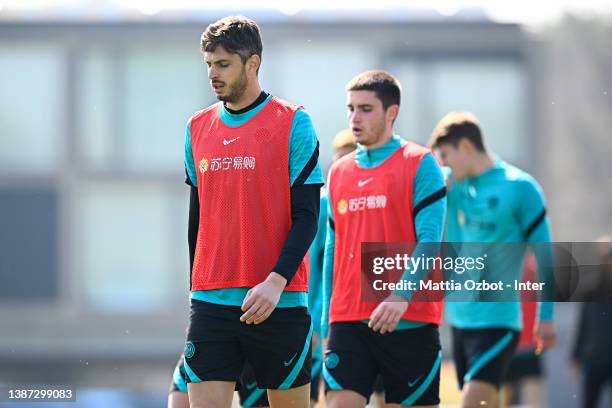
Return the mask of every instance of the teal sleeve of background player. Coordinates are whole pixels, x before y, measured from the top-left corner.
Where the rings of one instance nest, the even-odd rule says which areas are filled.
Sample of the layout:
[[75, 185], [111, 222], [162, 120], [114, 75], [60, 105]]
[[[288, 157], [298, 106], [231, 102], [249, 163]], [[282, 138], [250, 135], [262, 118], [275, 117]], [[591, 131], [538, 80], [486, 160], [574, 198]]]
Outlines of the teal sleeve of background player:
[[419, 204], [427, 202], [433, 198], [434, 200], [417, 213], [415, 220], [415, 228], [418, 242], [440, 242], [442, 238], [445, 223], [446, 207], [446, 193], [440, 194], [440, 190], [445, 190], [445, 177], [442, 170], [434, 156], [432, 154], [428, 154], [422, 158], [417, 171], [414, 182], [413, 202], [416, 208]]
[[320, 201], [320, 207], [318, 227], [317, 233], [310, 248], [310, 268], [309, 291], [308, 300], [309, 298], [309, 307], [312, 318], [314, 330], [320, 334], [321, 330], [321, 322], [323, 295], [322, 286], [323, 261], [326, 237], [327, 213], [327, 197], [322, 195]]
[[[548, 218], [547, 216], [543, 222], [537, 227], [529, 238], [529, 242], [532, 243], [531, 248], [536, 258], [539, 281], [545, 283], [542, 294], [547, 299], [554, 299], [554, 258], [552, 245], [550, 244], [551, 238], [551, 233]], [[554, 312], [554, 302], [540, 302], [538, 310], [538, 319], [544, 321], [549, 321], [553, 320]]]
[[[554, 258], [552, 244], [551, 246], [552, 237], [549, 219], [545, 211], [546, 210], [544, 196], [541, 188], [534, 179], [528, 178], [520, 185], [521, 190], [520, 195], [519, 218], [526, 238], [526, 242], [530, 243], [531, 249], [536, 257], [539, 281], [545, 283], [543, 290], [543, 295], [546, 299], [550, 299], [554, 298]], [[538, 310], [538, 320], [549, 321], [553, 319], [554, 311], [554, 302], [540, 302]]]
[[[323, 277], [322, 281], [323, 293], [321, 327], [321, 333], [322, 337], [327, 337], [329, 326], [329, 311], [331, 296], [333, 281], [334, 255], [335, 247], [335, 231], [329, 224], [326, 229], [327, 231], [325, 246], [323, 268]], [[328, 223], [333, 222], [333, 212], [331, 208], [331, 198], [328, 201]]]
[[[304, 109], [298, 109], [294, 116], [291, 129], [289, 147], [289, 168], [291, 187], [305, 169], [310, 172], [303, 184], [323, 184], [323, 177], [321, 168], [318, 160], [318, 141], [313, 122], [309, 114]], [[310, 169], [312, 164], [311, 160], [315, 160], [315, 165]], [[315, 152], [317, 153], [316, 157], [312, 158]]]
[[[414, 182], [414, 196], [413, 200], [416, 209], [422, 203], [429, 203], [417, 213], [415, 220], [415, 227], [418, 243], [410, 256], [414, 257], [435, 257], [439, 252], [446, 216], [446, 206], [445, 189], [445, 182], [444, 175], [433, 155], [429, 154], [421, 159]], [[426, 268], [420, 267], [414, 270], [408, 269], [401, 278], [419, 283], [430, 272]], [[409, 301], [412, 296], [412, 291], [395, 291]]]
[[186, 171], [189, 178], [193, 186], [197, 187], [197, 178], [194, 161], [192, 150], [191, 140], [190, 133], [190, 127], [191, 121], [189, 121], [186, 127], [185, 134], [185, 144], [184, 151], [185, 149], [184, 162]]

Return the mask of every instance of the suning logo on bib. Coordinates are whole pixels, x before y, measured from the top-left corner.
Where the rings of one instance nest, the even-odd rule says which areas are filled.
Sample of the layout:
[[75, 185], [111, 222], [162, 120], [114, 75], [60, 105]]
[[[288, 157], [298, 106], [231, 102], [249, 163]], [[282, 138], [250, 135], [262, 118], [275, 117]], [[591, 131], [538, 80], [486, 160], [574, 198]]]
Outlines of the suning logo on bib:
[[369, 196], [365, 196], [354, 198], [349, 199], [348, 201], [344, 199], [340, 200], [337, 205], [338, 212], [342, 215], [346, 213], [347, 211], [351, 212], [355, 212], [382, 208], [386, 208], [387, 200], [387, 195], [371, 195]]
[[213, 172], [221, 171], [244, 170], [254, 170], [256, 165], [256, 158], [251, 156], [237, 156], [233, 157], [213, 158], [209, 160], [203, 157], [199, 165], [199, 169], [202, 174], [208, 171]]

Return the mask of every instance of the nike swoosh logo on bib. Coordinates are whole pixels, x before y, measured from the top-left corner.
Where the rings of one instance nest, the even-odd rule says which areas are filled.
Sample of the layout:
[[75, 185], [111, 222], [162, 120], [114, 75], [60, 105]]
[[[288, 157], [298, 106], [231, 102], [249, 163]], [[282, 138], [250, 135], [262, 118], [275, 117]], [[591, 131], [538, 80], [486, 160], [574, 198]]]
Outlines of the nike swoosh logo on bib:
[[223, 142], [224, 145], [226, 146], [234, 142], [240, 138], [241, 137], [236, 137], [236, 138], [228, 140], [224, 139]]
[[358, 183], [357, 182], [358, 187], [362, 187], [370, 182], [375, 178], [371, 177], [370, 178], [363, 180], [359, 180]]

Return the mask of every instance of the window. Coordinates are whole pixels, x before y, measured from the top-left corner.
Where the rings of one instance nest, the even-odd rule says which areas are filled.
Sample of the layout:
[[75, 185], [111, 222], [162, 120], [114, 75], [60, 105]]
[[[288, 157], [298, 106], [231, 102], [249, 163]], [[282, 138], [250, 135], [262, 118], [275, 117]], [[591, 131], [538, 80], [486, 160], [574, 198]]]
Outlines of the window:
[[57, 210], [57, 194], [52, 188], [20, 189], [4, 187], [0, 192], [0, 299], [21, 302], [36, 300], [55, 300], [58, 295], [58, 264], [59, 244]]
[[198, 49], [154, 48], [134, 48], [125, 51], [125, 127], [122, 153], [125, 155], [124, 162], [128, 169], [149, 174], [168, 173], [178, 168], [182, 170], [184, 138], [184, 131], [187, 120], [192, 113], [206, 106], [206, 97], [209, 93], [208, 86], [207, 72]]
[[63, 154], [65, 143], [65, 93], [66, 85], [63, 55], [60, 49], [47, 45], [40, 47], [27, 45], [22, 47], [0, 46], [0, 171], [7, 173], [46, 174], [53, 171]]
[[151, 313], [159, 310], [176, 291], [173, 287], [185, 288], [188, 280], [188, 260], [186, 238], [181, 240], [184, 256], [178, 256], [173, 250], [178, 239], [178, 230], [185, 238], [187, 211], [176, 210], [176, 202], [170, 201], [168, 191], [161, 187], [130, 182], [95, 182], [82, 187], [75, 196], [79, 198], [74, 204], [77, 209], [75, 216], [72, 250], [80, 282], [79, 286], [86, 303], [95, 309], [110, 312], [142, 312]]

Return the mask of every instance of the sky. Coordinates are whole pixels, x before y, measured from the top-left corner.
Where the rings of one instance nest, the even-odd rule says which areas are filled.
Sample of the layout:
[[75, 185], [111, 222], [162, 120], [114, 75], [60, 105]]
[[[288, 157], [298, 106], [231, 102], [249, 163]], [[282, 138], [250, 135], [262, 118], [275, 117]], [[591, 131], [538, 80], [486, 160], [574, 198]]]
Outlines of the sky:
[[546, 24], [554, 21], [566, 12], [593, 15], [605, 13], [612, 16], [612, 1], [608, 0], [430, 0], [259, 0], [220, 0], [216, 1], [208, 0], [0, 0], [0, 19], [7, 16], [26, 16], [48, 12], [56, 16], [58, 11], [73, 15], [78, 11], [85, 12], [100, 10], [131, 13], [135, 12], [153, 16], [161, 12], [186, 13], [190, 11], [223, 10], [232, 7], [227, 11], [254, 10], [270, 10], [279, 11], [289, 16], [299, 17], [301, 13], [317, 12], [341, 14], [349, 12], [366, 16], [368, 12], [377, 11], [425, 10], [436, 11], [446, 16], [451, 16], [461, 9], [482, 9], [493, 21], [504, 22], [514, 22], [530, 25]]

